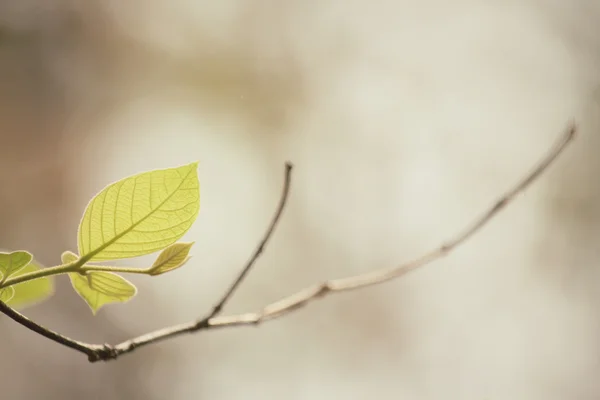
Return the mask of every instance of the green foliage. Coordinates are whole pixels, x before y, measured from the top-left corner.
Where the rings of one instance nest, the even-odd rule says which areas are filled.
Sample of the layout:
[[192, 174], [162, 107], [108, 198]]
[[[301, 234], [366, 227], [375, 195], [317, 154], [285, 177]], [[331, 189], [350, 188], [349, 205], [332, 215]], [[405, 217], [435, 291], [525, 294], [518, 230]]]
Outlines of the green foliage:
[[[39, 303], [47, 299], [54, 294], [54, 283], [52, 277], [43, 277], [20, 283], [8, 288], [14, 288], [15, 293], [11, 300], [6, 303], [9, 305], [18, 309], [22, 309]], [[12, 276], [16, 277], [32, 273], [36, 273], [42, 269], [34, 259], [33, 261], [26, 266], [17, 273]]]
[[193, 243], [174, 243], [163, 250], [154, 263], [148, 270], [148, 274], [154, 276], [168, 272], [183, 266], [190, 258], [188, 255]]
[[[94, 314], [103, 306], [110, 303], [119, 302], [126, 302], [136, 295], [137, 291], [135, 286], [124, 278], [114, 273], [108, 272], [100, 272], [92, 271], [84, 274], [77, 272], [69, 273], [70, 280], [75, 291], [81, 296], [91, 309]], [[62, 262], [66, 264], [74, 261], [78, 259], [77, 255], [71, 252], [64, 252], [62, 255]]]
[[4, 281], [12, 275], [17, 273], [26, 266], [32, 261], [33, 257], [29, 252], [23, 251], [17, 251], [10, 253], [0, 253], [0, 276], [2, 281]]
[[[138, 293], [136, 287], [117, 273], [133, 273], [155, 276], [180, 268], [190, 259], [189, 252], [193, 243], [177, 243], [198, 217], [200, 196], [196, 162], [179, 167], [146, 172], [131, 176], [111, 184], [98, 193], [88, 204], [81, 220], [78, 232], [78, 254], [67, 251], [62, 254], [61, 265], [49, 268], [42, 268], [34, 262], [31, 254], [25, 251], [17, 251], [9, 253], [0, 252], [0, 300], [14, 307], [22, 307], [41, 302], [53, 294], [54, 288], [52, 277], [59, 274], [68, 274], [74, 289], [88, 305], [94, 314], [106, 304], [128, 301]], [[125, 259], [162, 251], [150, 268], [131, 268], [95, 265], [96, 261]]]
[[[54, 286], [51, 278], [46, 277], [26, 282], [0, 289], [0, 299], [13, 307], [21, 309], [38, 303], [50, 297], [54, 292]], [[4, 282], [11, 277], [15, 277], [39, 271], [41, 268], [33, 258], [29, 252], [23, 251], [16, 251], [9, 253], [0, 252], [0, 282]]]
[[91, 200], [80, 223], [78, 243], [80, 257], [93, 261], [121, 259], [154, 253], [177, 241], [190, 228], [196, 217], [199, 210], [199, 185], [197, 177], [197, 162], [182, 167], [148, 172], [132, 176], [111, 184]]

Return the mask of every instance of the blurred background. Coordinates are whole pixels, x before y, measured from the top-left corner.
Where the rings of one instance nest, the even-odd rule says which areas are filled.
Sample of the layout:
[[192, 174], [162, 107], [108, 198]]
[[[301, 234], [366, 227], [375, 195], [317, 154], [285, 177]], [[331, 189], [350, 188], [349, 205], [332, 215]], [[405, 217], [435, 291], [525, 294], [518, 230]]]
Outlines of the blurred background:
[[[393, 283], [327, 298], [282, 319], [254, 328], [236, 328], [183, 337], [137, 351], [114, 362], [89, 364], [84, 356], [52, 343], [0, 315], [0, 387], [3, 399], [176, 399], [466, 399], [583, 400], [600, 398], [600, 252], [600, 91], [600, 3], [594, 0], [512, 0], [501, 2], [486, 0], [307, 1], [235, 0], [220, 2], [173, 0], [120, 1], [0, 0], [0, 248], [29, 249], [43, 265], [57, 265], [63, 250], [75, 250], [78, 221], [89, 199], [109, 183], [140, 171], [200, 161], [201, 209], [197, 222], [184, 239], [196, 241], [192, 261], [180, 270], [158, 278], [131, 276], [141, 292], [126, 305], [107, 306], [95, 318], [64, 277], [57, 279], [57, 292], [49, 302], [24, 310], [30, 318], [72, 337], [92, 343], [115, 343], [146, 331], [204, 316], [259, 242], [277, 203], [286, 159], [296, 165], [289, 208], [265, 254], [228, 307], [226, 313], [252, 311], [312, 283], [398, 264], [440, 244], [471, 221], [536, 163], [572, 119], [578, 122], [581, 135], [542, 179], [482, 232], [452, 256]], [[127, 263], [146, 267], [152, 256]]]

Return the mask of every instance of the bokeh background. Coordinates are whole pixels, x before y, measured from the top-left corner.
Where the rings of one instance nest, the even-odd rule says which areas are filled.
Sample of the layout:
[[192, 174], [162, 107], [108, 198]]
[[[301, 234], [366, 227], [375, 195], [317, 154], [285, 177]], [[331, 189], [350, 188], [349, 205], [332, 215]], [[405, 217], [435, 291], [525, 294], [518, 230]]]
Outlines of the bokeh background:
[[[187, 267], [160, 278], [131, 277], [141, 291], [131, 303], [106, 307], [95, 318], [62, 277], [52, 300], [25, 311], [28, 316], [63, 333], [87, 342], [117, 342], [151, 329], [196, 318], [209, 309], [254, 249], [278, 201], [286, 159], [296, 165], [290, 205], [267, 251], [225, 312], [249, 312], [314, 282], [395, 265], [437, 245], [463, 227], [534, 165], [573, 118], [581, 130], [576, 143], [533, 188], [454, 255], [393, 283], [332, 297], [258, 328], [238, 328], [187, 336], [137, 351], [115, 362], [89, 364], [82, 355], [47, 341], [4, 317], [0, 318], [0, 387], [2, 399], [145, 399], [444, 399], [583, 400], [600, 398], [600, 165], [600, 3], [595, 0], [488, 0], [304, 1], [244, 0], [216, 1], [156, 0], [134, 1], [0, 0], [0, 247], [30, 250], [44, 265], [56, 265], [63, 250], [76, 250], [76, 227], [89, 198], [110, 182], [144, 170], [200, 161], [201, 213], [186, 239], [197, 241]], [[130, 262], [143, 267], [152, 260], [146, 256]]]

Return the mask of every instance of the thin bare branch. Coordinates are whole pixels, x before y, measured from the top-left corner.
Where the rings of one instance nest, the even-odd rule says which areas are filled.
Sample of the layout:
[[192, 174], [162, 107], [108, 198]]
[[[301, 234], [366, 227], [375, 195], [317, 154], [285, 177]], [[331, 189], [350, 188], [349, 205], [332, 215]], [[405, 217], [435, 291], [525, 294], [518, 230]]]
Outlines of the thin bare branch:
[[571, 124], [557, 142], [535, 168], [511, 189], [499, 198], [494, 205], [473, 222], [469, 227], [438, 248], [404, 264], [394, 267], [343, 278], [327, 281], [304, 289], [294, 294], [269, 305], [259, 312], [211, 318], [208, 325], [213, 328], [255, 324], [280, 317], [293, 311], [305, 305], [311, 301], [324, 297], [328, 294], [358, 289], [387, 282], [404, 275], [447, 255], [474, 235], [515, 199], [516, 196], [525, 190], [553, 163], [575, 136], [576, 132], [576, 124]]
[[0, 311], [16, 322], [37, 333], [47, 338], [60, 344], [88, 355], [88, 359], [92, 359], [98, 351], [102, 350], [103, 346], [95, 345], [75, 340], [44, 327], [25, 316], [12, 308], [0, 300]]
[[494, 205], [478, 218], [466, 229], [438, 248], [407, 263], [398, 266], [349, 277], [332, 280], [311, 286], [267, 306], [258, 312], [226, 316], [219, 315], [223, 307], [232, 296], [263, 251], [271, 236], [284, 210], [289, 193], [292, 166], [288, 163], [286, 167], [284, 188], [278, 208], [264, 237], [248, 262], [210, 313], [202, 319], [157, 330], [131, 339], [116, 345], [99, 345], [83, 343], [69, 338], [40, 326], [0, 301], [0, 311], [22, 325], [58, 343], [86, 354], [90, 362], [111, 360], [141, 347], [188, 333], [219, 328], [250, 325], [254, 325], [283, 316], [298, 309], [312, 301], [322, 298], [331, 293], [335, 293], [368, 287], [390, 281], [445, 256], [467, 241], [526, 189], [553, 163], [575, 136], [576, 126], [572, 124], [537, 166], [522, 180], [497, 200]]
[[204, 318], [207, 320], [219, 314], [224, 306], [231, 297], [242, 282], [257, 260], [263, 252], [277, 225], [281, 217], [287, 201], [289, 194], [291, 182], [291, 174], [293, 166], [288, 161], [285, 165], [285, 174], [283, 190], [277, 209], [267, 230], [252, 256], [226, 292], [214, 307], [211, 313]]

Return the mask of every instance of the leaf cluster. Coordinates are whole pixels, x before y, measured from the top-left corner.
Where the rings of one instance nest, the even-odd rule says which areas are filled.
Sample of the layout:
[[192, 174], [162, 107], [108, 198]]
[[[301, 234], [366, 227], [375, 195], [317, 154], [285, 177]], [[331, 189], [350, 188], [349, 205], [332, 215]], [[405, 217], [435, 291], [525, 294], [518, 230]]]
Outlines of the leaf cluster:
[[[75, 291], [88, 305], [94, 314], [106, 304], [118, 302], [127, 302], [137, 294], [136, 286], [121, 275], [127, 273], [156, 276], [178, 269], [190, 259], [189, 253], [193, 243], [178, 242], [196, 220], [199, 210], [199, 183], [197, 173], [197, 162], [179, 167], [145, 172], [122, 179], [109, 185], [99, 192], [88, 204], [79, 225], [77, 241], [78, 253], [66, 251], [61, 254], [61, 265], [45, 268], [35, 261], [31, 253], [22, 250], [0, 253], [0, 300], [16, 309], [43, 302], [54, 293], [54, 276], [67, 273]], [[146, 268], [112, 266], [98, 263], [142, 256], [160, 252], [152, 265]]]

